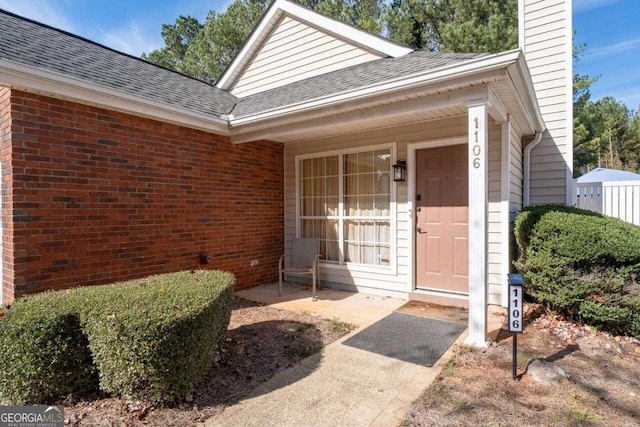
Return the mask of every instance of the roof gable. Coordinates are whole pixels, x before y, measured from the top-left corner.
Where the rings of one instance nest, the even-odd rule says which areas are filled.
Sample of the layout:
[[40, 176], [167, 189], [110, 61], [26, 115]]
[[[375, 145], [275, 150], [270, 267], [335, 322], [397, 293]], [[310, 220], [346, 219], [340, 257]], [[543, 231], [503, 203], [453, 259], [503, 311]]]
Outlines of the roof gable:
[[343, 23], [334, 20], [286, 0], [276, 0], [259, 23], [235, 59], [215, 86], [229, 91], [238, 97], [246, 96], [289, 84], [304, 79], [340, 69], [386, 57], [396, 57], [409, 54], [412, 50]]

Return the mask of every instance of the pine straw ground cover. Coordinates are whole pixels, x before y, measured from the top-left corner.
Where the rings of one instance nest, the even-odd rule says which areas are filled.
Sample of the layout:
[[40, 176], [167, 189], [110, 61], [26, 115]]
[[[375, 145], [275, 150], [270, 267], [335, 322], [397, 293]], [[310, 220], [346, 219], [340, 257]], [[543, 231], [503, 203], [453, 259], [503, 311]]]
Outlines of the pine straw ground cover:
[[329, 320], [314, 316], [276, 309], [242, 299], [236, 298], [225, 342], [206, 378], [186, 400], [168, 408], [157, 408], [147, 403], [97, 396], [91, 400], [75, 402], [63, 402], [65, 409], [65, 424], [72, 426], [192, 426], [220, 413], [224, 407], [239, 401], [258, 385], [310, 355], [349, 332], [354, 326], [335, 320]]
[[[528, 309], [528, 320], [524, 333], [518, 336], [518, 372], [521, 378], [516, 382], [511, 377], [512, 343], [509, 333], [503, 330], [497, 343], [486, 349], [474, 349], [463, 346], [457, 347], [455, 355], [436, 380], [412, 406], [405, 418], [403, 426], [640, 426], [640, 341], [626, 337], [615, 337], [608, 334], [594, 331], [590, 327], [564, 321], [551, 313], [542, 313], [539, 307], [531, 305]], [[563, 369], [569, 378], [554, 386], [542, 386], [525, 373], [529, 363], [537, 358], [553, 362]]]

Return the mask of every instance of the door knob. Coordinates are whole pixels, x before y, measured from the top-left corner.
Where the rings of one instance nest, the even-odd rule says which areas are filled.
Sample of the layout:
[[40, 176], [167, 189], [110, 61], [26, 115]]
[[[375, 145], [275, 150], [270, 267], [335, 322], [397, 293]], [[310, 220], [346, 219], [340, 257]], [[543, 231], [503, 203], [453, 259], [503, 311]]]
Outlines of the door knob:
[[422, 230], [420, 227], [417, 227], [416, 231], [421, 234], [427, 234], [427, 232]]

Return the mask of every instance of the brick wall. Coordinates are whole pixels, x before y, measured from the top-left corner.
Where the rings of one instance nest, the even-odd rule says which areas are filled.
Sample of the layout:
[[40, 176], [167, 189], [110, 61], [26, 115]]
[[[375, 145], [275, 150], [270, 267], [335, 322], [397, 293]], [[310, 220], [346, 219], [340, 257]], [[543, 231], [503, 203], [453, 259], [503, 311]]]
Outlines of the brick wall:
[[[12, 187], [9, 174], [11, 169], [10, 158], [10, 128], [11, 124], [10, 105], [10, 100], [11, 90], [4, 87], [0, 87], [0, 168], [2, 172], [1, 191], [2, 208], [10, 199], [10, 192]], [[13, 282], [13, 260], [8, 249], [12, 249], [12, 228], [7, 216], [11, 212], [3, 210], [2, 217], [2, 227], [3, 231], [2, 242], [3, 278], [3, 283], [1, 291], [3, 296], [3, 303], [5, 304], [11, 300], [13, 295], [13, 287], [8, 285]]]
[[[227, 270], [236, 274], [239, 289], [277, 280], [277, 260], [283, 249], [283, 211], [284, 189], [282, 144], [265, 141], [233, 146], [226, 137], [103, 109], [13, 90], [10, 95], [11, 134], [2, 138], [4, 250], [4, 287], [5, 303], [22, 294], [73, 286], [105, 283], [157, 273], [200, 268], [197, 255], [204, 250], [212, 257], [207, 267]], [[5, 89], [0, 95], [0, 117], [5, 117], [7, 106]], [[258, 266], [250, 267], [253, 259], [259, 260]]]

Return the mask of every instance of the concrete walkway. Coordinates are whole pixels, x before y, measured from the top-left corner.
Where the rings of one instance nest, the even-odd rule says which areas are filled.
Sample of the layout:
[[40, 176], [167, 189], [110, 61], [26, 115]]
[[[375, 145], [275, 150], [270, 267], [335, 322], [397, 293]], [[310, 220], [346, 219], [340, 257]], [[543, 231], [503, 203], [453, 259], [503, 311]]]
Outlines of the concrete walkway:
[[[277, 286], [267, 286], [237, 293], [241, 297], [270, 304], [279, 308], [319, 315], [328, 318], [335, 318], [356, 324], [360, 327], [348, 335], [324, 348], [321, 352], [304, 359], [299, 364], [280, 373], [258, 387], [246, 398], [205, 423], [206, 427], [221, 426], [297, 426], [347, 427], [352, 426], [398, 426], [410, 405], [435, 378], [452, 355], [451, 348], [431, 369], [342, 345], [344, 340], [404, 305], [406, 301], [398, 299], [324, 289], [319, 292], [319, 301], [312, 302], [307, 287], [288, 287], [283, 297], [277, 297]], [[464, 340], [466, 332], [457, 341]]]

